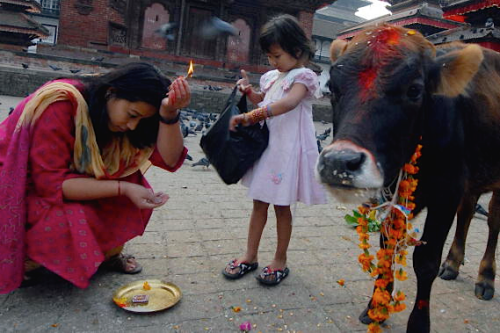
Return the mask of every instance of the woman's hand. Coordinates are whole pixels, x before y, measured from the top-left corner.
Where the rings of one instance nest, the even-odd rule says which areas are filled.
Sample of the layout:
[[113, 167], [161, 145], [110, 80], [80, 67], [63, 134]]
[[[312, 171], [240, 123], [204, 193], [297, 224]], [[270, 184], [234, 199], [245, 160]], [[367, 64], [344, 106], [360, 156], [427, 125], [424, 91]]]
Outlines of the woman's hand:
[[128, 182], [121, 182], [122, 194], [126, 196], [140, 209], [153, 209], [159, 207], [163, 205], [168, 201], [169, 197], [167, 194], [160, 192], [154, 194], [153, 190], [140, 185]]
[[190, 102], [191, 94], [190, 88], [185, 78], [181, 76], [172, 82], [169, 88], [168, 97], [164, 98], [162, 101], [160, 109], [160, 116], [169, 119], [173, 118], [177, 115], [178, 109], [184, 108], [188, 106]]
[[249, 122], [246, 115], [244, 114], [240, 114], [238, 115], [232, 116], [229, 122], [229, 127], [230, 131], [236, 131], [236, 127], [238, 124], [242, 124], [244, 126], [248, 126], [249, 124]]
[[252, 86], [249, 82], [248, 76], [245, 70], [241, 70], [241, 74], [242, 78], [238, 80], [236, 84], [237, 84], [238, 87], [240, 92], [246, 95], [250, 95], [252, 92]]

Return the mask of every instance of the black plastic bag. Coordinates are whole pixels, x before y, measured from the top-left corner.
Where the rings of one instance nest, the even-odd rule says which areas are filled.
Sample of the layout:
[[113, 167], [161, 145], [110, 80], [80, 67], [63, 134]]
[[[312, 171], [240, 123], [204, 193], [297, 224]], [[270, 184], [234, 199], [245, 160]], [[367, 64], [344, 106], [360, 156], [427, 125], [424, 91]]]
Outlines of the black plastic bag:
[[248, 170], [260, 157], [268, 145], [269, 133], [266, 123], [263, 127], [259, 123], [245, 127], [240, 124], [234, 132], [229, 130], [229, 122], [232, 116], [247, 112], [246, 96], [243, 96], [237, 104], [235, 100], [237, 87], [235, 87], [228, 100], [224, 110], [217, 120], [201, 138], [200, 145], [209, 161], [214, 167], [223, 181], [227, 184], [234, 184], [238, 182]]

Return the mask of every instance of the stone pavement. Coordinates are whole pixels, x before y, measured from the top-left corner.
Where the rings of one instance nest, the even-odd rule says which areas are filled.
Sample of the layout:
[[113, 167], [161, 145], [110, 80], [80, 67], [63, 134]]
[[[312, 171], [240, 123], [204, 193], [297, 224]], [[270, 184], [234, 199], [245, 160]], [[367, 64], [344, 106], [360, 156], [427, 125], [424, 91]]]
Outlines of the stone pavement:
[[[156, 210], [144, 235], [129, 242], [126, 251], [135, 255], [145, 268], [140, 275], [125, 275], [103, 271], [98, 272], [87, 289], [81, 290], [55, 276], [47, 274], [44, 284], [17, 290], [8, 295], [0, 295], [0, 332], [239, 332], [239, 325], [248, 319], [254, 326], [251, 332], [365, 332], [367, 327], [359, 323], [357, 317], [369, 300], [373, 282], [358, 266], [357, 257], [360, 252], [356, 232], [345, 224], [343, 216], [353, 208], [330, 200], [328, 205], [309, 207], [301, 204], [297, 206], [288, 262], [292, 274], [277, 287], [265, 287], [258, 284], [251, 274], [237, 281], [229, 281], [223, 278], [220, 272], [227, 262], [244, 251], [251, 204], [242, 185], [225, 186], [212, 168], [192, 167], [188, 160], [179, 171], [173, 174], [152, 167], [146, 175], [155, 190], [168, 192], [170, 199], [166, 205]], [[498, 332], [500, 323], [500, 301], [497, 296], [488, 302], [479, 300], [474, 296], [474, 282], [487, 239], [487, 224], [484, 219], [475, 218], [472, 223], [467, 245], [465, 263], [457, 280], [448, 282], [437, 279], [434, 285], [431, 306], [432, 332]], [[113, 291], [129, 281], [161, 279], [175, 283], [183, 292], [182, 300], [174, 307], [166, 311], [150, 314], [129, 313], [114, 305], [112, 298]], [[401, 313], [393, 315], [385, 324], [384, 332], [404, 332], [414, 297], [416, 285], [409, 255], [408, 280], [401, 283], [401, 289], [407, 293], [407, 309]], [[259, 260], [262, 267], [271, 261], [276, 244], [275, 214], [270, 208], [270, 218], [262, 239]], [[187, 137], [185, 142], [195, 162], [202, 157], [198, 136]], [[20, 100], [0, 95], [0, 119], [4, 118], [9, 107]], [[317, 123], [318, 133], [328, 126]], [[377, 234], [372, 234], [372, 245], [377, 243]], [[344, 287], [336, 283], [338, 279], [345, 279]], [[232, 311], [235, 306], [242, 307], [240, 312]], [[415, 224], [420, 227], [423, 221], [419, 220]], [[499, 276], [495, 287], [499, 290]], [[485, 204], [488, 196], [480, 201]], [[448, 241], [444, 255], [450, 246]]]

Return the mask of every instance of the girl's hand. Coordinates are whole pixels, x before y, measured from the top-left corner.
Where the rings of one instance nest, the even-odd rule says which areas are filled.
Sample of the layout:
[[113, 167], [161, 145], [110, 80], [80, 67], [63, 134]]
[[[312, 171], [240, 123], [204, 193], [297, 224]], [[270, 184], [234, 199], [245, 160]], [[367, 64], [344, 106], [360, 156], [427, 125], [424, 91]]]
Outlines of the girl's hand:
[[185, 78], [181, 76], [172, 82], [169, 88], [168, 97], [164, 98], [162, 101], [160, 109], [160, 115], [163, 117], [168, 119], [173, 118], [177, 115], [177, 110], [188, 106], [190, 102], [191, 94], [190, 88]]
[[241, 74], [242, 78], [238, 80], [236, 84], [237, 84], [238, 87], [240, 92], [247, 95], [250, 95], [252, 91], [252, 86], [249, 82], [248, 76], [245, 70], [241, 70]]
[[238, 124], [242, 124], [244, 126], [248, 126], [249, 124], [245, 114], [241, 114], [232, 117], [229, 122], [229, 127], [230, 131], [236, 131], [236, 127]]
[[128, 182], [122, 182], [121, 185], [122, 185], [123, 195], [127, 196], [139, 209], [153, 209], [159, 207], [163, 205], [168, 201], [169, 197], [167, 194], [160, 192], [154, 194], [153, 190], [140, 185]]

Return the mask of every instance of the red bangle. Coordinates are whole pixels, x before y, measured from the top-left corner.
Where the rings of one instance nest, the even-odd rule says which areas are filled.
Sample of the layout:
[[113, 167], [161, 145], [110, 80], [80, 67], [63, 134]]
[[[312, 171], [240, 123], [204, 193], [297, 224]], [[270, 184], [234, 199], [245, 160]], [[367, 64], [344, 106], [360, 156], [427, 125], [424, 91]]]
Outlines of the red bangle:
[[121, 190], [120, 181], [118, 181], [118, 196], [121, 196]]

